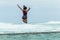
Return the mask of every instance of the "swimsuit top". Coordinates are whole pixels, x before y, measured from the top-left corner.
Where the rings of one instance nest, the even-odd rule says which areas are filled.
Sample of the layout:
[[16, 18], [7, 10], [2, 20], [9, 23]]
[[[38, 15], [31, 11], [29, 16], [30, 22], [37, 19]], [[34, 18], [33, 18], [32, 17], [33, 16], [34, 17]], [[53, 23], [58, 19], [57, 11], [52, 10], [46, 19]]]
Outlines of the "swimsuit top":
[[27, 11], [23, 10], [23, 15], [27, 15]]

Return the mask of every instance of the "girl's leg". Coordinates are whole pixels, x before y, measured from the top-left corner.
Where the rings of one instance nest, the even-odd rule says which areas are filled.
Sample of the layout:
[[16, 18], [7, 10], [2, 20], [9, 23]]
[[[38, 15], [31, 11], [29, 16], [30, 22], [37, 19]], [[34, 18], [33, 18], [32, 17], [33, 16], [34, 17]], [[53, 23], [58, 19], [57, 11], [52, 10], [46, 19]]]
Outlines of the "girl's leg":
[[27, 17], [23, 16], [22, 19], [24, 23], [27, 23]]
[[25, 23], [27, 23], [27, 19], [25, 19]]
[[23, 22], [26, 23], [27, 23], [27, 19], [23, 19]]

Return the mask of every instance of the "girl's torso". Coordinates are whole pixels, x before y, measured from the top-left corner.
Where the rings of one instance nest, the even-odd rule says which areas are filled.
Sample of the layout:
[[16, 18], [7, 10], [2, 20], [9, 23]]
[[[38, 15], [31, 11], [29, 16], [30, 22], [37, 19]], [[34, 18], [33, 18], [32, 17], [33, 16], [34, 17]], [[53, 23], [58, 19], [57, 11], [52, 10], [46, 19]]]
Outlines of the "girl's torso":
[[23, 15], [27, 15], [27, 10], [23, 10]]

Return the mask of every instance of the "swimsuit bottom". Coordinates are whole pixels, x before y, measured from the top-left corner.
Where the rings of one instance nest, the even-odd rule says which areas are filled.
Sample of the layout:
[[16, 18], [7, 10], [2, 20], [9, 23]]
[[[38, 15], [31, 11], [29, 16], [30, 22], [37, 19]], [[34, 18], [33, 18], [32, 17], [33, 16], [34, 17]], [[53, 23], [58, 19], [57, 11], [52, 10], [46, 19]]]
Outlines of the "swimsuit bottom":
[[27, 15], [23, 15], [22, 19], [27, 19]]

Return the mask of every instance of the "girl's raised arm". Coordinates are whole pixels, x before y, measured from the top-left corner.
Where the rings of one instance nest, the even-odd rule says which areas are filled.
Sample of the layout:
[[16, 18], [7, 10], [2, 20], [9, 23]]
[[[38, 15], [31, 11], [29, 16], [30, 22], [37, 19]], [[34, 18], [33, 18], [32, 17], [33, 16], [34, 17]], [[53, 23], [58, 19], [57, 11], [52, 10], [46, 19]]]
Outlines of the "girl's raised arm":
[[17, 4], [17, 5], [23, 12], [23, 9]]
[[30, 9], [30, 8], [27, 10], [27, 13]]

